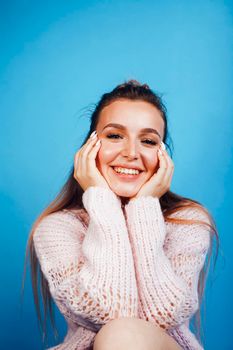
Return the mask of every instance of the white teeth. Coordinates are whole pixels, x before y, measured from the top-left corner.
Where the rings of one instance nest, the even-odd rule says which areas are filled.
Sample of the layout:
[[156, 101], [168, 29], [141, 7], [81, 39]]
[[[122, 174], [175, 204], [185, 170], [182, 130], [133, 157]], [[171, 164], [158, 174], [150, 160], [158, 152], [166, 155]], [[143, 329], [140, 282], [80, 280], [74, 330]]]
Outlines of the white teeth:
[[133, 169], [129, 169], [118, 167], [114, 167], [114, 170], [119, 173], [121, 173], [135, 175], [139, 174], [139, 170]]

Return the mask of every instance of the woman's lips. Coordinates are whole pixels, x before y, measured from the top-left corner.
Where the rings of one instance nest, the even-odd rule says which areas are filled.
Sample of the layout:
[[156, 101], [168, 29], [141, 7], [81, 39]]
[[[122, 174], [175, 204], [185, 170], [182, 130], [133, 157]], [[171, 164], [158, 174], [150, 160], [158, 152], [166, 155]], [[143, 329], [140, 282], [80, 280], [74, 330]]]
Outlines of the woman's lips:
[[139, 172], [141, 173], [135, 175], [131, 174], [125, 174], [116, 172], [113, 168], [112, 166], [111, 168], [112, 170], [115, 175], [120, 179], [122, 179], [122, 180], [131, 182], [137, 180], [140, 176], [142, 172]]

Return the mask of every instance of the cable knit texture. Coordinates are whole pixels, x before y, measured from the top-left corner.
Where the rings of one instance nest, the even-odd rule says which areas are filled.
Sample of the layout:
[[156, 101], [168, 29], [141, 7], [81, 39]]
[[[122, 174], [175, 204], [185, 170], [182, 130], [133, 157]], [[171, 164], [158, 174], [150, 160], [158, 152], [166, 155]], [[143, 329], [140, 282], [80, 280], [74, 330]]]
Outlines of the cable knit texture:
[[[165, 222], [159, 200], [150, 196], [133, 199], [122, 210], [120, 198], [109, 189], [98, 187], [89, 187], [83, 194], [83, 202], [85, 209], [62, 210], [45, 217], [38, 226], [33, 237], [36, 252], [42, 271], [48, 282], [52, 297], [68, 323], [68, 332], [63, 342], [50, 350], [83, 350], [92, 349], [96, 334], [100, 328], [110, 320], [121, 317], [135, 317], [147, 320], [162, 328], [179, 343], [182, 349], [193, 350], [203, 349], [189, 328], [189, 320], [199, 307], [197, 289], [199, 273], [203, 266], [210, 243], [210, 232], [208, 226], [200, 224], [183, 225]], [[208, 217], [196, 209], [186, 208], [171, 215], [172, 217], [202, 220], [209, 223]]]

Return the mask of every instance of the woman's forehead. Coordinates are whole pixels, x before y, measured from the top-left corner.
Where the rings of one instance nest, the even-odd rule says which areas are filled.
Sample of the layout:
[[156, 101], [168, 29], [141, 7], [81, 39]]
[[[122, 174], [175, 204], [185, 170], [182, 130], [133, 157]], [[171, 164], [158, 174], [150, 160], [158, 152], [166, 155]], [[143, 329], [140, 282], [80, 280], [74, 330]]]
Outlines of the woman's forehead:
[[147, 102], [142, 101], [122, 100], [118, 100], [113, 102], [109, 105], [104, 108], [101, 112], [98, 123], [98, 128], [102, 130], [107, 124], [118, 124], [122, 125], [127, 129], [156, 128], [161, 135], [163, 132], [164, 126], [164, 122], [160, 111], [156, 107], [151, 104]]

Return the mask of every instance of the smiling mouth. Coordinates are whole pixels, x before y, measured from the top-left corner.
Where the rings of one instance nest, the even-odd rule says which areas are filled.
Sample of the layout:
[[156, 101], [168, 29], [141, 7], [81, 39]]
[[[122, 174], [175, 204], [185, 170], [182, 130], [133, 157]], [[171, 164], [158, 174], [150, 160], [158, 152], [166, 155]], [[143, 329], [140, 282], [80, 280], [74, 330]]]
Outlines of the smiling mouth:
[[134, 180], [138, 178], [143, 171], [139, 171], [136, 173], [126, 173], [122, 171], [121, 172], [117, 171], [116, 171], [114, 167], [110, 167], [113, 169], [114, 174], [118, 176], [120, 178], [127, 179], [131, 180], [129, 179], [133, 179]]

